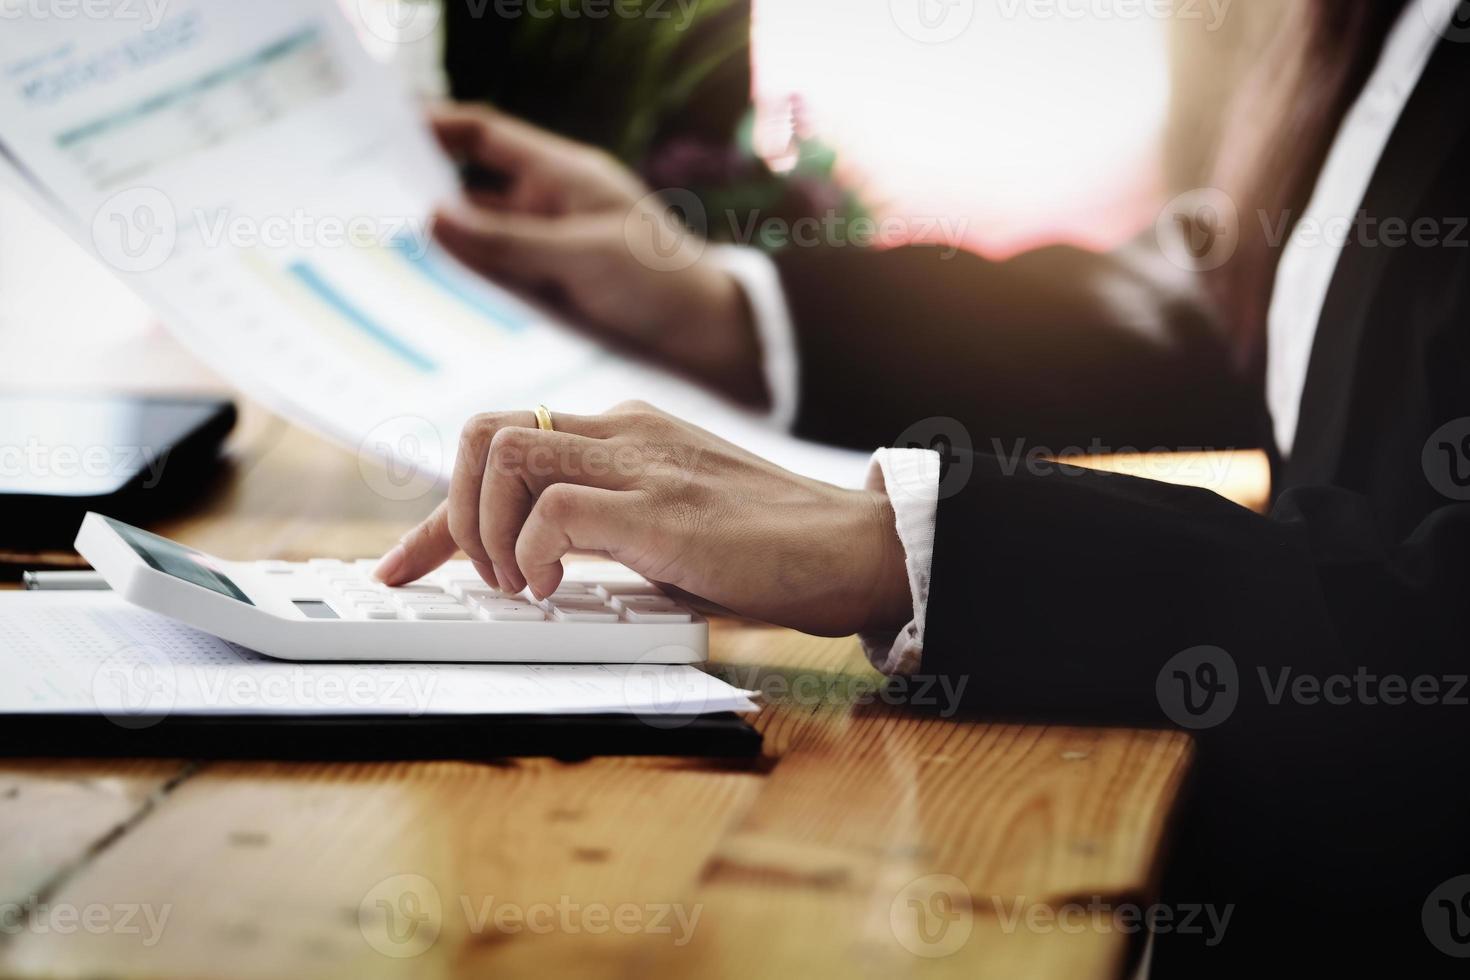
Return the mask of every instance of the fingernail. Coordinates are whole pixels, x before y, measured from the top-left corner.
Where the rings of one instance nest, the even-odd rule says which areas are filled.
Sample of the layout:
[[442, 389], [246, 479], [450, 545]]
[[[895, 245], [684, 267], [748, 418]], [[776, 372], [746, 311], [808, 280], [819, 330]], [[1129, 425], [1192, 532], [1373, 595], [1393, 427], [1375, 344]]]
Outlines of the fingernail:
[[395, 581], [398, 574], [406, 563], [407, 559], [407, 552], [405, 546], [400, 543], [392, 548], [380, 561], [374, 572], [374, 576], [380, 581], [387, 583]]

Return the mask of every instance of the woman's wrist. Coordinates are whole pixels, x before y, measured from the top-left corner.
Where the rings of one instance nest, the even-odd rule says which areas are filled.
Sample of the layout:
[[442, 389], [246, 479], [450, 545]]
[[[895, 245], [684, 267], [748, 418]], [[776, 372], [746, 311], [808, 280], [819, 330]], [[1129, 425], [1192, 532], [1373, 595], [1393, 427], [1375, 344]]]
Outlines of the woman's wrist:
[[750, 408], [763, 409], [770, 406], [770, 395], [765, 376], [759, 339], [744, 290], [732, 275], [705, 258], [679, 273], [682, 301], [673, 305], [673, 316], [663, 333], [665, 356], [703, 384]]
[[853, 568], [867, 570], [867, 581], [864, 589], [862, 625], [858, 632], [897, 632], [913, 619], [914, 613], [905, 549], [898, 533], [894, 509], [888, 495], [880, 490], [851, 491], [860, 497], [865, 514], [862, 533], [858, 538], [861, 552]]

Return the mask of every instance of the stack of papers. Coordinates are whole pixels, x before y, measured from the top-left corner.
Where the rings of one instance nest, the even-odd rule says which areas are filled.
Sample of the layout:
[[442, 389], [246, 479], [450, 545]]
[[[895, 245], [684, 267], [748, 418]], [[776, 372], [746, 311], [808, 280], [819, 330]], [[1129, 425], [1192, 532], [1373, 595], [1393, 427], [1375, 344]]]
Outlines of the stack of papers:
[[284, 416], [366, 454], [392, 462], [406, 500], [451, 474], [460, 427], [473, 413], [548, 405], [562, 412], [597, 413], [631, 397], [647, 400], [790, 468], [838, 484], [860, 486], [867, 466], [859, 454], [804, 444], [667, 373], [615, 356], [542, 310], [470, 272], [432, 242], [427, 229], [434, 206], [460, 198], [457, 175], [429, 133], [423, 113], [389, 69], [371, 59], [334, 0], [174, 0], [143, 16], [50, 17], [42, 10], [6, 18], [0, 37], [0, 178], [7, 178], [141, 295], [192, 352], [223, 377]]
[[166, 716], [335, 715], [418, 717], [438, 715], [560, 715], [615, 714], [653, 718], [757, 710], [751, 695], [693, 667], [678, 665], [624, 665], [298, 664], [271, 659], [129, 604], [109, 592], [0, 593], [0, 694], [0, 715], [105, 715], [125, 727]]

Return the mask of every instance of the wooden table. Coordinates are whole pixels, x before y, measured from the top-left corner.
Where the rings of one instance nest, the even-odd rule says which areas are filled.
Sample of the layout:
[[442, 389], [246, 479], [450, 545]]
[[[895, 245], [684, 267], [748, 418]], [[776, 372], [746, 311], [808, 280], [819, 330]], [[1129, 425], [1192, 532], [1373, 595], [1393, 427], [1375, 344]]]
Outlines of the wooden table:
[[[765, 737], [762, 757], [736, 763], [664, 758], [353, 765], [70, 760], [0, 762], [0, 976], [237, 977], [478, 975], [872, 977], [916, 976], [1110, 978], [1122, 975], [1139, 944], [1114, 929], [1062, 927], [1045, 914], [1067, 903], [1130, 902], [1150, 894], [1159, 874], [1166, 830], [1192, 751], [1183, 734], [955, 723], [866, 698], [874, 678], [854, 640], [828, 640], [741, 622], [718, 621], [711, 636], [717, 662], [774, 696], [755, 721]], [[372, 493], [355, 457], [255, 410], [232, 441], [233, 476], [202, 509], [158, 529], [205, 550], [238, 557], [364, 556], [378, 553], [430, 505], [428, 500], [393, 502]]]

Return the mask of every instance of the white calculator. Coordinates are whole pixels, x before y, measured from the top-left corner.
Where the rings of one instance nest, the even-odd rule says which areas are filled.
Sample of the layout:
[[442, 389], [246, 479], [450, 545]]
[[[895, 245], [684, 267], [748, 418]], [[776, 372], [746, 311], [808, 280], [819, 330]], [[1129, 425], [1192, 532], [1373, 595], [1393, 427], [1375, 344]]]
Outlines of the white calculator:
[[130, 602], [271, 657], [295, 661], [368, 661], [691, 664], [707, 660], [708, 622], [625, 567], [611, 562], [568, 563], [566, 578], [555, 594], [539, 602], [526, 593], [510, 595], [486, 585], [467, 561], [450, 561], [422, 581], [390, 588], [371, 578], [377, 560], [225, 561], [95, 513], [85, 515], [75, 546], [117, 594]]

